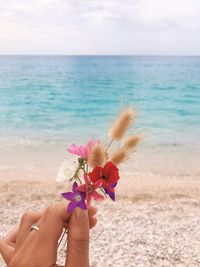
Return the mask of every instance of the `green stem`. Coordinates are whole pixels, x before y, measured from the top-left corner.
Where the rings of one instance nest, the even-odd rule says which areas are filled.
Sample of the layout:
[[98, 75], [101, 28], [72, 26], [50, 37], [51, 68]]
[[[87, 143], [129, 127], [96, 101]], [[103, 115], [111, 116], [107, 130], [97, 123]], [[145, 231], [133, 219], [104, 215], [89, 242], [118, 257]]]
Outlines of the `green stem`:
[[86, 163], [86, 173], [88, 173], [88, 163]]
[[107, 198], [107, 196], [105, 192], [102, 188], [103, 187], [99, 187], [101, 191], [102, 191], [106, 198]]
[[78, 176], [77, 179], [80, 183], [81, 185], [82, 183], [82, 182]]

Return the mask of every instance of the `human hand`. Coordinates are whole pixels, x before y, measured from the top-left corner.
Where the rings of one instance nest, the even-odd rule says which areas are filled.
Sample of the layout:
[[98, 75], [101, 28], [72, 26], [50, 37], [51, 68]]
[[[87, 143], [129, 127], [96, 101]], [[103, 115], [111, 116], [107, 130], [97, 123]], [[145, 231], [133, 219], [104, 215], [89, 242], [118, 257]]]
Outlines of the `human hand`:
[[[43, 214], [32, 212], [23, 215], [21, 221], [19, 228], [12, 231], [2, 240], [0, 242], [0, 251], [6, 263], [10, 267], [56, 267], [57, 253], [57, 247], [58, 241], [62, 233], [64, 227], [68, 228], [67, 256], [66, 258], [65, 267], [89, 267], [89, 229], [95, 226], [97, 221], [95, 217], [96, 212], [96, 208], [92, 207], [87, 211], [80, 210], [79, 208], [75, 209], [71, 216], [66, 212], [66, 203], [64, 204], [57, 204], [48, 208]], [[39, 231], [32, 230], [30, 233], [30, 228], [35, 222], [39, 228]]]

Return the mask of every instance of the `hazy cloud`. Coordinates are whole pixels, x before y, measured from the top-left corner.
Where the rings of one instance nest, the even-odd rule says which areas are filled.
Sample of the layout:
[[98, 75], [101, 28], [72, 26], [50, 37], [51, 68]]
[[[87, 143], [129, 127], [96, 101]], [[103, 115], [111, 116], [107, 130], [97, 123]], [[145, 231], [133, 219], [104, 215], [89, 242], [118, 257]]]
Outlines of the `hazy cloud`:
[[77, 54], [103, 54], [107, 53], [132, 54], [142, 53], [147, 54], [172, 54], [177, 53], [181, 54], [200, 53], [200, 0], [194, 0], [129, 0], [55, 0], [0, 0], [0, 53], [34, 53]]

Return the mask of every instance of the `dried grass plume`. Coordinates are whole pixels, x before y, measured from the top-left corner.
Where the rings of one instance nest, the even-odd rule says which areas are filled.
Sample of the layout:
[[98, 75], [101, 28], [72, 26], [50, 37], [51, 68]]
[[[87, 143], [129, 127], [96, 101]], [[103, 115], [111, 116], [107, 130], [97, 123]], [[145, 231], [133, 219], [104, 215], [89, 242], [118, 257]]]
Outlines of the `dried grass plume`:
[[104, 144], [99, 143], [99, 144], [94, 145], [89, 156], [88, 160], [88, 164], [90, 167], [101, 166], [104, 162], [106, 158], [106, 154], [105, 149], [103, 145]]
[[131, 154], [132, 152], [133, 154], [134, 149], [141, 139], [141, 136], [139, 135], [133, 135], [129, 137], [124, 141], [124, 142], [123, 146], [118, 150], [111, 155], [111, 159], [110, 160], [116, 165], [118, 165], [128, 160]]
[[116, 165], [118, 165], [126, 161], [127, 160], [128, 160], [129, 155], [128, 150], [127, 150], [122, 147], [123, 148], [121, 148], [112, 154], [110, 160]]
[[141, 141], [142, 137], [141, 135], [133, 135], [131, 136], [126, 139], [125, 140], [123, 146], [125, 149], [130, 150], [130, 151], [134, 149], [140, 141]]
[[130, 108], [126, 108], [128, 109], [123, 110], [119, 115], [117, 119], [113, 124], [109, 131], [109, 135], [112, 140], [116, 140], [117, 141], [121, 139], [125, 133], [130, 127], [133, 123], [135, 115], [135, 112]]

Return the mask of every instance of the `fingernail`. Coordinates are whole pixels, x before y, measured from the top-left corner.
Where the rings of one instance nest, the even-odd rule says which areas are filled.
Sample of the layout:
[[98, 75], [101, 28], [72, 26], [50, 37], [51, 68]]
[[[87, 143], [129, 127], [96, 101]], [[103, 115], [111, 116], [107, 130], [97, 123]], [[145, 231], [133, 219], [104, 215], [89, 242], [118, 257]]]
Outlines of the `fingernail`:
[[87, 210], [83, 210], [79, 208], [77, 208], [75, 214], [75, 215], [77, 219], [77, 220], [82, 221], [87, 221], [88, 219], [88, 211]]

